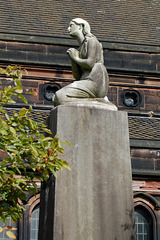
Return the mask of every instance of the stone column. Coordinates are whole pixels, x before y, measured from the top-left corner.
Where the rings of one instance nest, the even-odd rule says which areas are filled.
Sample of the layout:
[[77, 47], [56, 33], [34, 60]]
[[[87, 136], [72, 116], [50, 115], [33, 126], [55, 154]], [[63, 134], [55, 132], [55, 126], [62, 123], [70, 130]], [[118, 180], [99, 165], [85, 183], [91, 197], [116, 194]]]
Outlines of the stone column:
[[113, 111], [107, 110], [106, 105], [93, 106], [85, 106], [84, 104], [70, 105], [62, 105], [52, 110], [50, 120], [50, 127], [54, 134], [57, 133], [62, 141], [66, 140], [70, 142], [72, 146], [65, 145], [65, 154], [63, 157], [69, 164], [72, 171], [64, 170], [58, 173], [55, 186], [54, 235], [53, 240], [131, 240], [135, 239], [134, 234], [133, 208], [131, 166], [129, 144], [128, 121], [127, 112]]
[[53, 236], [54, 220], [54, 209], [55, 191], [55, 179], [53, 175], [51, 175], [49, 180], [41, 184], [40, 201], [40, 208], [39, 225], [38, 240], [53, 240]]

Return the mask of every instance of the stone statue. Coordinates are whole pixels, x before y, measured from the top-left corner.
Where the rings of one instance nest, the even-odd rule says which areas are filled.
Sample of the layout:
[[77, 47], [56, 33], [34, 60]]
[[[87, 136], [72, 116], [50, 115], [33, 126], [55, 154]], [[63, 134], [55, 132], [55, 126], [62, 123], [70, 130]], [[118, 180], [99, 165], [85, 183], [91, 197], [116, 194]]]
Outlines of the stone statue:
[[90, 31], [90, 26], [88, 22], [80, 18], [74, 18], [70, 23], [68, 30], [71, 37], [75, 38], [78, 42], [80, 46], [78, 50], [74, 48], [69, 48], [67, 52], [71, 61], [72, 67], [72, 73], [76, 81], [64, 87], [56, 92], [53, 98], [54, 106], [55, 106], [69, 102], [75, 102], [83, 100], [91, 100], [96, 99], [94, 100], [100, 99], [105, 102], [109, 102], [106, 96], [108, 90], [109, 80], [108, 75], [106, 69], [104, 65], [103, 55], [103, 51], [101, 43], [97, 39]]

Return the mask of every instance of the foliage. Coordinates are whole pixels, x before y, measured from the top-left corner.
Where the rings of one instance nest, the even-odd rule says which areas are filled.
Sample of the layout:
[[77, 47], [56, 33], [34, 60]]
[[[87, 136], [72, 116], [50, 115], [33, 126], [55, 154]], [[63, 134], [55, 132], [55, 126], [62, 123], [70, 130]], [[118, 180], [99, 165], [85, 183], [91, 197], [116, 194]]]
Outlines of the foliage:
[[[13, 226], [5, 225], [4, 227], [0, 227], [0, 233], [3, 232], [5, 232], [8, 237], [12, 239], [16, 239], [16, 236], [13, 231], [16, 231], [17, 229], [17, 228]], [[13, 221], [9, 221], [12, 222], [13, 224]]]
[[[43, 123], [37, 123], [30, 118], [30, 114], [32, 110], [32, 106], [28, 109], [23, 107], [19, 112], [15, 112], [12, 117], [8, 115], [5, 106], [9, 104], [17, 103], [16, 102], [19, 97], [23, 102], [27, 103], [26, 98], [22, 95], [23, 91], [21, 83], [22, 71], [20, 67], [14, 66], [15, 67], [9, 66], [5, 69], [0, 68], [0, 73], [5, 75], [12, 81], [12, 85], [4, 87], [4, 89], [0, 91], [0, 149], [6, 153], [7, 157], [0, 162], [0, 220], [5, 222], [9, 216], [15, 221], [20, 218], [24, 210], [24, 209], [21, 203], [26, 200], [26, 192], [37, 194], [37, 186], [35, 183], [35, 178], [41, 181], [47, 181], [51, 173], [56, 177], [56, 171], [60, 170], [64, 167], [69, 169], [67, 162], [62, 160], [59, 156], [59, 154], [63, 154], [64, 148], [56, 135], [53, 139], [50, 135], [51, 133]], [[10, 237], [14, 239], [14, 234], [9, 233]]]

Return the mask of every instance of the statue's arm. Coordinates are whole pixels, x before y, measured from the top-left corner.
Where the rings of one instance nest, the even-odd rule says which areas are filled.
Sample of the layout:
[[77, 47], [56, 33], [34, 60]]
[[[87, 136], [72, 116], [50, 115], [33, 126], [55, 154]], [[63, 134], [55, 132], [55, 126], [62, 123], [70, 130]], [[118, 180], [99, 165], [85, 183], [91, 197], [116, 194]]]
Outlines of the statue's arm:
[[67, 54], [69, 55], [71, 62], [72, 68], [72, 72], [73, 76], [75, 79], [76, 80], [80, 80], [82, 73], [82, 71], [79, 65], [74, 61], [73, 56], [70, 55], [74, 55], [74, 57], [79, 56], [79, 51], [77, 49], [71, 48], [67, 50]]
[[81, 74], [81, 70], [80, 67], [76, 64], [78, 63], [76, 63], [71, 59], [72, 68], [72, 72], [73, 76], [75, 79], [76, 80], [80, 80], [81, 76], [82, 72]]
[[97, 50], [96, 45], [97, 43], [95, 38], [92, 38], [88, 40], [87, 49], [87, 58], [85, 59], [80, 58], [78, 54], [77, 56], [74, 51], [74, 49], [69, 49], [70, 53], [69, 51], [70, 58], [73, 59], [71, 60], [80, 66], [85, 69], [89, 69], [88, 70], [92, 69], [96, 61], [96, 48]]

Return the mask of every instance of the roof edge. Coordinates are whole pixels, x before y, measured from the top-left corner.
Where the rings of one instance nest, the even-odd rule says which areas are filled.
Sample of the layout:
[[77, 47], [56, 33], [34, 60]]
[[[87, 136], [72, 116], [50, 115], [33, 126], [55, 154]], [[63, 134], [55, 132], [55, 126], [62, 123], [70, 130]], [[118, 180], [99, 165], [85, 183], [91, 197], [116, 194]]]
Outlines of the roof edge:
[[[0, 40], [3, 41], [13, 41], [30, 43], [58, 45], [73, 46], [78, 46], [77, 42], [73, 39], [68, 37], [50, 36], [41, 35], [37, 35], [17, 33], [8, 33], [0, 32]], [[99, 39], [99, 40], [102, 44], [104, 49], [116, 50], [127, 51], [139, 52], [156, 53], [160, 53], [160, 45], [151, 45], [138, 43], [128, 42], [115, 41], [109, 40], [103, 40]]]

